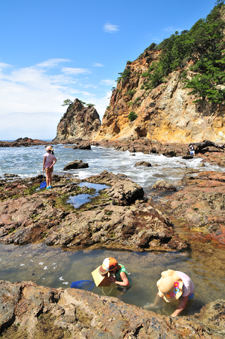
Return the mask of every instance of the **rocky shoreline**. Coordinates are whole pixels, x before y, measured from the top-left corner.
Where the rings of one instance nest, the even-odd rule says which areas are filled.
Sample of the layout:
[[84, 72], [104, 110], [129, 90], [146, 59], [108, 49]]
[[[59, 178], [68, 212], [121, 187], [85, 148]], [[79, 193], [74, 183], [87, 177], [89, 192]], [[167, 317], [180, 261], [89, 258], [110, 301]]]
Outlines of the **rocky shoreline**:
[[[202, 250], [209, 259], [209, 265], [213, 265], [213, 256], [219, 255], [215, 249], [219, 247], [224, 250], [225, 240], [225, 217], [224, 212], [225, 178], [223, 172], [188, 172], [172, 191], [167, 185], [152, 188], [152, 196], [161, 194], [162, 190], [171, 192], [156, 201], [144, 196], [143, 188], [122, 174], [114, 174], [104, 171], [99, 175], [80, 180], [68, 174], [61, 176], [53, 175], [53, 190], [38, 190], [43, 176], [26, 179], [22, 179], [11, 175], [1, 179], [0, 198], [0, 243], [22, 245], [30, 243], [42, 242], [50, 246], [59, 246], [67, 250], [98, 249], [102, 248], [138, 251], [177, 251], [194, 250], [196, 245], [203, 245]], [[3, 338], [74, 338], [99, 338], [157, 338], [164, 335], [168, 338], [224, 338], [225, 300], [218, 300], [204, 306], [200, 313], [193, 316], [181, 317], [174, 319], [156, 314], [135, 306], [125, 304], [113, 297], [102, 297], [89, 292], [71, 289], [56, 289], [38, 286], [31, 282], [12, 283], [0, 281], [1, 297], [0, 322], [0, 333]], [[166, 145], [144, 141], [122, 142], [88, 142], [94, 146], [111, 147], [125, 151], [147, 153], [152, 152], [169, 156], [187, 156], [187, 145]], [[67, 202], [69, 197], [84, 194], [94, 194], [94, 189], [78, 185], [82, 182], [108, 185], [100, 193], [89, 202], [76, 209]], [[202, 166], [207, 161], [222, 167], [225, 163], [225, 153], [213, 150], [196, 155], [202, 158]], [[201, 259], [201, 249], [192, 253]], [[205, 243], [213, 245], [211, 250]], [[110, 320], [105, 322], [103, 314]], [[82, 147], [82, 141], [75, 142]]]
[[5, 339], [7, 338], [40, 339], [77, 338], [81, 339], [90, 338], [120, 339], [125, 338], [129, 339], [140, 338], [165, 338], [172, 339], [191, 338], [220, 339], [224, 338], [225, 332], [225, 301], [219, 300], [208, 304], [202, 308], [201, 312], [192, 316], [174, 318], [162, 316], [135, 306], [123, 303], [119, 299], [111, 297], [97, 295], [90, 292], [76, 289], [56, 289], [38, 286], [32, 282], [20, 282], [13, 284], [6, 281], [0, 281], [0, 301], [1, 305], [0, 316], [0, 330], [1, 338]]

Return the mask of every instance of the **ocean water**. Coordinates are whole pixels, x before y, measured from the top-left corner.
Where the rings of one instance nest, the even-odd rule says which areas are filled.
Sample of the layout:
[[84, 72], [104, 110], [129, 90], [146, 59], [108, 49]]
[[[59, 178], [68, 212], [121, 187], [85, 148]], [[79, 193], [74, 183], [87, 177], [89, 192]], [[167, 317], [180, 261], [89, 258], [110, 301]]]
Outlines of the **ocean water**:
[[[93, 292], [102, 295], [109, 295], [116, 296], [125, 302], [139, 306], [143, 306], [148, 302], [153, 302], [157, 291], [156, 282], [160, 277], [160, 272], [170, 268], [183, 271], [192, 277], [196, 288], [194, 301], [187, 313], [191, 314], [195, 313], [205, 304], [218, 298], [224, 298], [224, 291], [225, 275], [219, 259], [214, 273], [204, 260], [195, 259], [191, 253], [145, 253], [112, 251], [106, 250], [68, 252], [58, 248], [48, 247], [42, 244], [33, 244], [21, 247], [17, 246], [0, 244], [0, 279], [12, 281], [33, 281], [41, 285], [67, 288], [74, 281], [85, 279], [92, 280], [91, 272], [108, 256], [115, 256], [119, 262], [125, 265], [131, 274], [133, 284], [131, 289], [124, 295], [118, 297], [116, 289], [94, 287]], [[66, 171], [82, 179], [95, 174], [99, 174], [104, 170], [117, 174], [123, 173], [143, 187], [145, 194], [149, 193], [152, 185], [161, 178], [169, 182], [173, 183], [182, 178], [185, 172], [189, 170], [205, 170], [223, 171], [223, 169], [206, 163], [202, 168], [202, 160], [197, 158], [185, 160], [180, 157], [167, 158], [161, 155], [124, 152], [93, 146], [91, 150], [75, 150], [64, 145], [55, 145], [55, 154], [57, 162], [54, 168], [54, 174], [64, 174], [63, 167], [73, 160], [81, 160], [89, 164], [90, 168]], [[44, 150], [44, 146], [32, 146], [34, 147], [0, 148], [0, 176], [4, 177], [4, 173], [16, 174], [23, 178], [34, 176], [42, 173], [42, 165]], [[135, 163], [140, 161], [149, 161], [153, 167], [135, 167]], [[171, 314], [172, 310], [169, 305], [164, 305], [161, 314]]]
[[[206, 163], [204, 167], [201, 167], [202, 163], [201, 159], [196, 157], [190, 160], [185, 160], [180, 157], [174, 157], [170, 158], [162, 155], [125, 152], [119, 151], [112, 149], [92, 146], [92, 150], [79, 150], [65, 147], [65, 145], [54, 145], [57, 162], [54, 168], [54, 174], [64, 174], [63, 169], [65, 165], [74, 160], [81, 160], [89, 164], [89, 168], [66, 171], [82, 179], [95, 174], [100, 174], [104, 169], [115, 174], [122, 173], [126, 175], [134, 181], [141, 185], [146, 193], [157, 180], [162, 179], [173, 183], [182, 178], [185, 171], [193, 169], [202, 170], [208, 170], [223, 171], [217, 166], [213, 166]], [[23, 178], [34, 176], [42, 173], [42, 164], [44, 152], [44, 146], [34, 146], [30, 147], [22, 147], [0, 148], [0, 177], [5, 173], [16, 174]], [[135, 167], [135, 163], [140, 161], [147, 161], [151, 163], [152, 167]]]

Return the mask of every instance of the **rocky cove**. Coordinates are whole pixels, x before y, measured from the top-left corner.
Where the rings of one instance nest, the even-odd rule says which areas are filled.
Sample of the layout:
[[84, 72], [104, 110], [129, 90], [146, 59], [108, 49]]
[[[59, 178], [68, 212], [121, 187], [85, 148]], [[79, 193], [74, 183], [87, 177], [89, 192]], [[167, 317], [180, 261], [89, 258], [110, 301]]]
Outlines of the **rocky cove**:
[[[224, 192], [224, 174], [221, 165], [218, 171], [204, 171], [205, 167], [196, 169], [185, 169], [179, 181], [173, 183], [174, 190], [164, 184], [146, 190], [123, 174], [116, 174], [106, 171], [84, 178], [68, 173], [54, 175], [54, 188], [50, 191], [38, 190], [43, 177], [39, 175], [25, 179], [13, 177], [1, 179], [1, 246], [10, 246], [10, 251], [27, 251], [31, 245], [60, 247], [69, 254], [91, 251], [86, 263], [90, 262], [89, 272], [94, 268], [95, 262], [92, 258], [100, 250], [99, 256], [109, 255], [107, 251], [124, 250], [129, 252], [117, 252], [121, 262], [123, 258], [129, 268], [131, 259], [128, 253], [140, 253], [135, 260], [134, 279], [136, 283], [134, 294], [140, 289], [146, 290], [145, 298], [152, 297], [156, 292], [155, 283], [161, 269], [169, 268], [171, 264], [181, 268], [188, 264], [187, 268], [195, 277], [198, 300], [205, 299], [203, 303], [199, 302], [196, 309], [175, 321], [167, 315], [172, 313], [168, 310], [161, 314], [147, 311], [141, 307], [125, 304], [117, 298], [85, 291], [49, 286], [42, 287], [32, 282], [13, 282], [1, 281], [1, 306], [1, 332], [3, 338], [37, 338], [41, 336], [57, 338], [86, 338], [91, 337], [116, 338], [142, 338], [163, 336], [177, 338], [197, 338], [202, 336], [206, 338], [222, 338], [224, 334], [224, 303], [220, 292], [224, 283], [224, 218], [223, 214]], [[89, 182], [108, 186], [89, 202], [76, 209], [67, 203], [68, 197], [83, 194], [92, 194], [93, 190], [84, 185], [80, 187], [81, 182]], [[224, 153], [205, 153], [198, 159], [207, 168], [207, 161], [222, 161]], [[146, 145], [139, 142], [133, 144], [133, 156], [129, 153], [135, 165], [140, 147], [147, 149]], [[146, 282], [144, 287], [139, 285], [138, 271], [150, 274], [150, 284]], [[124, 148], [122, 153], [127, 155], [126, 144], [111, 144], [107, 141], [108, 147], [120, 149]], [[139, 173], [147, 171], [144, 167], [138, 166]], [[202, 295], [202, 285], [206, 285], [207, 289]], [[124, 301], [132, 303], [127, 295]], [[36, 281], [36, 277], [31, 275], [31, 280]], [[42, 246], [39, 256], [45, 250]], [[64, 263], [63, 253], [59, 255]], [[204, 297], [209, 293], [212, 299]], [[141, 266], [142, 261], [148, 270]], [[93, 152], [93, 148], [84, 152]], [[205, 302], [210, 302], [201, 309]], [[153, 165], [148, 171], [155, 169]], [[105, 316], [109, 321], [105, 323]], [[78, 265], [75, 270], [80, 270]]]

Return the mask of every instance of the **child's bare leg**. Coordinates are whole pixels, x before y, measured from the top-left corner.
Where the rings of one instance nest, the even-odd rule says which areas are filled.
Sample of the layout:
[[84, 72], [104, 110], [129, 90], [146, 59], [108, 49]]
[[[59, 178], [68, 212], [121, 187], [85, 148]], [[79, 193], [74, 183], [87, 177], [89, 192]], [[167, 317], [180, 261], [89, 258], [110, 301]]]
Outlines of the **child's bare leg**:
[[155, 298], [154, 303], [148, 304], [145, 305], [144, 308], [149, 309], [156, 309], [160, 308], [160, 305], [162, 301], [162, 299], [163, 298], [159, 297], [158, 292]]

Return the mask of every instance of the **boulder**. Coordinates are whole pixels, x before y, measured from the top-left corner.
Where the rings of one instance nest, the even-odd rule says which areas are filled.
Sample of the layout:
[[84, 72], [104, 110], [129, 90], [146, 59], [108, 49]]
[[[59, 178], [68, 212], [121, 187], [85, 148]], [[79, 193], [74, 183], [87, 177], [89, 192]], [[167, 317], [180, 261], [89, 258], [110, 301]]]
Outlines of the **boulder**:
[[141, 162], [137, 162], [135, 165], [135, 167], [143, 166], [146, 167], [151, 167], [151, 164], [149, 162], [145, 161], [139, 161]]
[[176, 191], [176, 187], [173, 184], [169, 183], [162, 179], [163, 180], [159, 180], [150, 188], [154, 189], [165, 190], [169, 190]]
[[74, 161], [69, 163], [65, 166], [63, 170], [78, 169], [84, 168], [88, 168], [89, 167], [88, 163], [83, 163], [83, 161], [81, 160], [76, 160]]
[[71, 148], [75, 149], [90, 150], [91, 150], [91, 146], [90, 143], [80, 143], [76, 145]]

